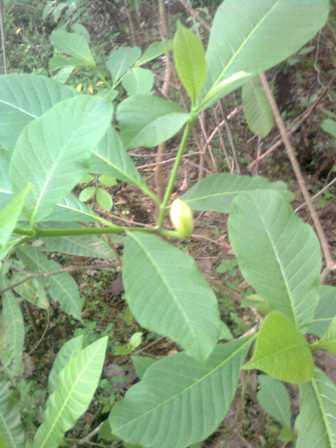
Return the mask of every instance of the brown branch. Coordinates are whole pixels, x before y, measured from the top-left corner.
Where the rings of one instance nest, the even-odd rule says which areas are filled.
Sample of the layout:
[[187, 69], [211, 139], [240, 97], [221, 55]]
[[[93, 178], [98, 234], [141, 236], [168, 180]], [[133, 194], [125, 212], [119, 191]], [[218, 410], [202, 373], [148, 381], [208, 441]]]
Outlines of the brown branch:
[[[312, 105], [303, 113], [301, 117], [298, 118], [296, 123], [287, 131], [290, 136], [296, 132], [300, 127], [311, 115], [315, 110], [321, 101], [327, 93], [330, 86], [333, 80], [329, 84], [321, 93]], [[283, 142], [281, 136], [273, 145], [249, 165], [248, 170], [252, 171], [257, 164], [272, 153], [281, 146]]]
[[314, 207], [298, 162], [295, 153], [295, 151], [290, 141], [289, 134], [286, 128], [266, 77], [263, 73], [260, 77], [260, 80], [270, 105], [279, 131], [290, 161], [297, 180], [299, 187], [307, 205], [309, 211], [321, 244], [322, 251], [324, 255], [327, 270], [329, 272], [336, 269], [336, 264], [332, 257], [327, 239], [322, 226], [318, 215]]
[[[154, 172], [154, 176], [157, 194], [161, 200], [165, 188], [165, 184], [161, 168], [161, 164], [166, 148], [166, 143], [161, 143], [158, 147], [156, 158], [156, 166]], [[160, 23], [160, 32], [161, 40], [167, 40], [168, 36], [168, 24], [164, 2], [163, 0], [158, 0], [159, 15]], [[168, 96], [172, 70], [171, 63], [171, 59], [168, 53], [165, 57], [165, 71], [163, 84], [161, 92], [164, 97]]]
[[199, 13], [194, 10], [187, 0], [179, 0], [180, 3], [184, 8], [190, 15], [194, 20], [199, 22], [207, 32], [210, 32], [211, 27], [210, 26], [205, 20], [200, 17]]

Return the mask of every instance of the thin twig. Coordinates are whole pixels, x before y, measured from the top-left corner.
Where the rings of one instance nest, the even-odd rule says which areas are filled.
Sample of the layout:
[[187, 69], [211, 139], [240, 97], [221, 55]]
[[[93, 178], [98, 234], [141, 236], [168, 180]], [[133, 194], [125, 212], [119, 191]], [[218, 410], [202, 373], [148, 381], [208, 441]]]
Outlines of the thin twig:
[[336, 264], [332, 257], [327, 239], [322, 226], [318, 215], [315, 209], [311, 198], [307, 188], [298, 162], [295, 153], [295, 151], [290, 141], [288, 132], [286, 128], [266, 77], [263, 73], [260, 77], [262, 85], [270, 105], [279, 131], [285, 147], [299, 186], [306, 203], [319, 238], [326, 265], [326, 268], [329, 272], [336, 269]]
[[[336, 177], [324, 187], [317, 193], [313, 196], [311, 197], [312, 201], [313, 201], [319, 197], [326, 191], [335, 183], [336, 183]], [[303, 208], [308, 204], [304, 203], [295, 209], [295, 212], [297, 212]]]
[[4, 21], [4, 5], [2, 0], [0, 0], [0, 27], [1, 47], [2, 52], [3, 68], [3, 73], [6, 74], [7, 72], [7, 67], [6, 48], [5, 40]]
[[195, 11], [189, 3], [188, 0], [179, 0], [181, 4], [194, 20], [198, 21], [203, 27], [206, 31], [210, 32], [211, 27], [210, 26], [205, 20], [200, 17], [199, 13]]
[[87, 266], [78, 265], [65, 267], [56, 271], [44, 272], [32, 272], [28, 273], [25, 277], [1, 290], [0, 291], [0, 295], [1, 295], [8, 291], [16, 288], [26, 282], [35, 278], [47, 278], [51, 276], [59, 275], [63, 273], [67, 273], [74, 272], [82, 270], [99, 269], [109, 269], [113, 268], [113, 264], [108, 264], [104, 263], [106, 264], [86, 265]]

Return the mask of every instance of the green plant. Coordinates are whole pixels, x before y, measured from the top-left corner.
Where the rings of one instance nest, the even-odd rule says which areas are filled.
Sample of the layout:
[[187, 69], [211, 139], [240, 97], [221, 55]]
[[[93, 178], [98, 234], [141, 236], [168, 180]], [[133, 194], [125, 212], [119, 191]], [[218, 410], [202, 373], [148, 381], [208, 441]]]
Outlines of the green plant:
[[[314, 352], [322, 349], [335, 354], [335, 288], [320, 285], [321, 253], [318, 239], [311, 227], [301, 221], [290, 207], [292, 196], [283, 182], [271, 182], [261, 177], [238, 176], [225, 173], [208, 176], [189, 189], [177, 203], [183, 206], [181, 230], [180, 207], [173, 215], [174, 231], [166, 226], [166, 218], [177, 176], [193, 124], [199, 114], [236, 89], [254, 82], [255, 77], [295, 53], [317, 33], [328, 18], [329, 0], [261, 0], [257, 3], [249, 0], [226, 0], [219, 7], [214, 19], [206, 53], [199, 38], [182, 25], [178, 26], [173, 45], [174, 60], [178, 76], [190, 99], [190, 110], [185, 111], [176, 103], [150, 94], [148, 73], [133, 71], [167, 50], [167, 44], [156, 44], [143, 53], [137, 48], [115, 49], [103, 66], [97, 64], [87, 38], [61, 30], [54, 32], [52, 40], [64, 66], [96, 70], [109, 93], [105, 96], [85, 95], [52, 79], [34, 75], [7, 75], [0, 78], [1, 153], [0, 190], [1, 215], [2, 305], [0, 412], [0, 440], [5, 447], [26, 446], [18, 408], [13, 402], [10, 387], [21, 374], [24, 331], [21, 304], [30, 298], [18, 288], [28, 281], [36, 292], [34, 306], [49, 309], [49, 299], [56, 300], [64, 311], [80, 321], [83, 302], [74, 279], [43, 252], [87, 254], [90, 237], [97, 248], [95, 257], [108, 258], [109, 248], [98, 235], [123, 235], [123, 279], [126, 301], [137, 322], [145, 329], [171, 339], [183, 351], [159, 360], [134, 361], [141, 381], [129, 389], [124, 399], [113, 406], [107, 421], [112, 433], [127, 443], [147, 447], [184, 448], [201, 442], [214, 432], [230, 409], [239, 384], [241, 370], [259, 370], [270, 376], [263, 379], [259, 401], [287, 431], [287, 440], [294, 440], [294, 431], [289, 420], [288, 398], [279, 380], [300, 386], [300, 413], [295, 423], [296, 447], [308, 447], [315, 440], [321, 448], [336, 448], [336, 385], [315, 365]], [[174, 246], [170, 241], [188, 237], [192, 231], [192, 217], [189, 207], [195, 211], [214, 211], [229, 214], [228, 226], [229, 236], [241, 273], [270, 311], [258, 327], [226, 343], [217, 343], [224, 333], [230, 339], [230, 332], [220, 317], [216, 296], [188, 252]], [[43, 418], [32, 441], [25, 441], [34, 448], [61, 446], [65, 434], [88, 408], [98, 384], [108, 340], [105, 336], [85, 347], [81, 335], [65, 343], [56, 358], [49, 376], [49, 396]], [[122, 226], [111, 223], [83, 204], [71, 192], [87, 174], [111, 176], [136, 187], [153, 202], [158, 211], [155, 225]], [[152, 148], [175, 136], [183, 128], [183, 134], [162, 201], [141, 176], [126, 150], [140, 146]], [[280, 416], [264, 396], [272, 381], [287, 412]], [[141, 344], [142, 334], [138, 331], [122, 350], [130, 353]], [[129, 76], [146, 83], [146, 95], [130, 87]], [[306, 334], [318, 336], [317, 342], [309, 343]], [[130, 96], [125, 99], [121, 85]], [[31, 273], [22, 279], [22, 271]], [[37, 239], [43, 246], [32, 244]], [[253, 345], [253, 354], [247, 359]]]

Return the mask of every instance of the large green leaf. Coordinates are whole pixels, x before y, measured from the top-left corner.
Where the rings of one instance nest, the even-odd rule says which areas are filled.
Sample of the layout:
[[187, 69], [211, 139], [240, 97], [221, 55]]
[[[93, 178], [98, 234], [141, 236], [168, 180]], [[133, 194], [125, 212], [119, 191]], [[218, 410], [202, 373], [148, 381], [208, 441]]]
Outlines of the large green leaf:
[[0, 208], [3, 208], [8, 202], [12, 194], [11, 189], [11, 185], [9, 177], [9, 164], [10, 158], [8, 152], [0, 149]]
[[125, 244], [123, 262], [124, 266], [123, 275], [126, 299], [135, 317], [143, 327], [171, 338], [183, 347], [190, 355], [200, 359], [205, 359], [214, 348], [217, 342], [221, 326], [216, 298], [213, 292], [198, 270], [194, 261], [191, 257], [157, 237], [138, 232], [129, 234]]
[[89, 46], [87, 39], [82, 35], [75, 33], [70, 33], [62, 29], [57, 29], [50, 35], [50, 40], [52, 44], [58, 51], [67, 55], [71, 57], [71, 63], [68, 65], [73, 65], [93, 67], [95, 66], [95, 61]]
[[90, 163], [90, 171], [97, 174], [109, 175], [123, 181], [142, 187], [145, 185], [131, 158], [128, 154], [117, 132], [111, 127], [92, 154], [93, 156]]
[[0, 120], [1, 124], [0, 133], [0, 144], [6, 148], [13, 149], [18, 138], [24, 127], [32, 120], [37, 118], [60, 101], [77, 95], [76, 91], [59, 83], [52, 79], [38, 75], [22, 74], [16, 75], [4, 75], [0, 76]]
[[89, 160], [93, 147], [99, 142], [106, 132], [110, 124], [112, 116], [112, 106], [100, 97], [79, 96], [59, 103], [39, 118], [26, 126], [18, 139], [10, 165], [10, 176], [15, 192], [24, 188], [29, 181], [32, 185], [33, 190], [28, 199], [27, 204], [31, 222], [39, 221], [49, 215], [59, 201], [63, 199], [81, 179], [85, 171], [85, 164]]
[[173, 51], [176, 70], [179, 78], [183, 86], [191, 99], [193, 105], [195, 104], [198, 97], [201, 92], [206, 80], [207, 70], [205, 56], [205, 52], [200, 38], [190, 30], [182, 25], [181, 23], [178, 23], [177, 31], [174, 38]]
[[[79, 289], [77, 284], [68, 272], [63, 272], [58, 274], [49, 276], [43, 278], [43, 282], [46, 287], [48, 287], [48, 293], [52, 299], [59, 303], [62, 309], [67, 313], [79, 320], [81, 319], [81, 312], [83, 305], [83, 301], [80, 295]], [[62, 267], [54, 261], [49, 259], [35, 247], [27, 246], [22, 246], [17, 252], [22, 261], [32, 272], [53, 273], [60, 271]]]
[[112, 52], [106, 61], [106, 65], [111, 74], [112, 79], [114, 84], [117, 84], [120, 79], [126, 74], [131, 67], [133, 67], [136, 62], [139, 58], [141, 54], [141, 50], [137, 47], [120, 47]]
[[103, 238], [93, 235], [87, 236], [68, 236], [43, 239], [43, 245], [41, 248], [43, 251], [55, 253], [56, 252], [75, 256], [97, 258], [109, 260], [113, 260], [115, 257], [115, 253]]
[[273, 115], [271, 107], [264, 91], [258, 79], [258, 78], [249, 81], [242, 87], [242, 98], [244, 113], [247, 123], [251, 131], [259, 137], [264, 138], [269, 134], [273, 127], [274, 123]]
[[9, 384], [4, 381], [0, 381], [0, 448], [24, 448], [24, 433], [21, 421], [18, 404], [15, 402], [12, 392], [11, 394]]
[[70, 360], [59, 374], [55, 386], [55, 390], [49, 397], [47, 403], [42, 425], [39, 428], [34, 439], [33, 448], [55, 448], [59, 447], [65, 432], [71, 429], [78, 419], [87, 409], [92, 399], [98, 384], [102, 370], [104, 361], [107, 342], [107, 336], [93, 343], [74, 356]]
[[134, 386], [128, 391], [124, 400], [113, 408], [110, 417], [112, 432], [129, 443], [136, 443], [146, 448], [184, 448], [203, 440], [215, 430], [228, 412], [238, 386], [240, 370], [250, 344], [250, 339], [243, 339], [222, 345], [218, 345], [207, 361], [201, 363], [183, 353], [160, 360], [147, 369], [141, 382]]
[[336, 410], [336, 385], [320, 370], [316, 368], [314, 377], [310, 383], [300, 386], [300, 413], [296, 422], [296, 427], [298, 434], [296, 448], [336, 448], [336, 426], [335, 422]]
[[[22, 374], [23, 370], [23, 355], [24, 345], [25, 329], [21, 306], [17, 297], [12, 292], [8, 291], [3, 294], [2, 303], [2, 312], [0, 322], [0, 358], [1, 362], [10, 372], [13, 376]], [[1, 287], [6, 287], [8, 284], [1, 280]]]
[[329, 11], [329, 0], [225, 0], [217, 10], [211, 30], [207, 52], [208, 73], [207, 88], [211, 97], [211, 91], [216, 89], [224, 81], [240, 72], [247, 72], [252, 75], [256, 75], [281, 62], [297, 51], [317, 33], [326, 22]]
[[287, 316], [295, 323], [297, 327], [304, 328], [313, 318], [318, 299], [320, 280], [321, 256], [319, 242], [312, 228], [308, 225], [303, 223], [294, 213], [281, 193], [274, 191], [259, 191], [241, 194], [232, 203], [229, 221], [229, 236], [242, 273], [245, 278], [256, 290], [258, 294], [266, 299], [272, 308], [281, 312]]
[[48, 384], [49, 392], [52, 393], [56, 390], [60, 372], [61, 372], [71, 359], [82, 351], [83, 347], [83, 335], [80, 335], [69, 340], [65, 343], [57, 354], [48, 378]]
[[269, 376], [263, 375], [259, 375], [258, 380], [260, 387], [260, 389], [257, 394], [257, 398], [259, 403], [265, 411], [269, 414], [279, 423], [287, 428], [291, 428], [291, 408], [289, 392], [282, 383]]
[[229, 213], [232, 200], [240, 193], [258, 190], [282, 190], [284, 194], [288, 194], [287, 187], [283, 182], [276, 182], [272, 183], [265, 178], [258, 176], [253, 177], [249, 176], [237, 175], [226, 173], [208, 175], [193, 186], [183, 195], [183, 199], [195, 210], [204, 211], [215, 211], [225, 213]]
[[189, 114], [183, 112], [179, 105], [175, 103], [159, 97], [147, 95], [137, 95], [124, 100], [117, 109], [117, 119], [120, 125], [122, 138], [126, 146], [130, 148], [141, 146], [148, 147], [153, 147], [167, 140], [172, 137], [179, 131], [189, 118]]
[[332, 321], [336, 316], [336, 287], [332, 286], [328, 286], [322, 285], [319, 291], [320, 292], [319, 301], [315, 313], [314, 318], [311, 324], [308, 328], [307, 332], [314, 334], [320, 337], [324, 335], [330, 325]]
[[293, 322], [281, 313], [274, 311], [266, 317], [258, 334], [257, 337], [255, 350], [251, 360], [243, 367], [247, 369], [256, 369], [261, 370], [274, 377], [283, 381], [296, 384], [300, 384], [312, 380], [314, 364], [312, 354], [308, 343], [302, 334], [298, 331]]

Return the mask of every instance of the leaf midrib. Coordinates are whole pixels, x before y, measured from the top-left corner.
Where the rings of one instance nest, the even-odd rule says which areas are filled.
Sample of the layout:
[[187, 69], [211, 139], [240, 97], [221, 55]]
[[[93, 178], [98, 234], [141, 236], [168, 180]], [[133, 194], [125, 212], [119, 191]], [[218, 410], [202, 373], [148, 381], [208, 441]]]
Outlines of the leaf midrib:
[[38, 116], [28, 112], [28, 111], [14, 104], [9, 102], [2, 99], [0, 99], [0, 103], [12, 108], [15, 110], [20, 112], [34, 119], [37, 119], [38, 117]]
[[329, 426], [329, 421], [328, 421], [324, 407], [324, 404], [321, 398], [320, 393], [318, 386], [318, 381], [314, 377], [311, 383], [312, 383], [313, 390], [317, 400], [319, 409], [321, 413], [322, 419], [326, 430], [326, 434], [328, 438], [328, 440], [330, 444], [330, 448], [334, 447], [333, 446], [333, 435]]

